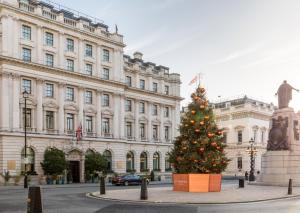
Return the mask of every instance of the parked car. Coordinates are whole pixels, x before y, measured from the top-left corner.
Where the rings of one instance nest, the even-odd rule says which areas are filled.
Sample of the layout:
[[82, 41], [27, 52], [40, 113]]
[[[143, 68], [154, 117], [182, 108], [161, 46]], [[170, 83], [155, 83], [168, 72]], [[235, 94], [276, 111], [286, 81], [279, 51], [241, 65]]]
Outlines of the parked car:
[[[130, 175], [117, 176], [112, 178], [112, 184], [118, 185], [122, 185], [126, 186], [131, 185], [140, 185], [142, 183], [142, 179], [139, 175], [129, 174]], [[147, 184], [149, 184], [149, 180], [147, 178]]]

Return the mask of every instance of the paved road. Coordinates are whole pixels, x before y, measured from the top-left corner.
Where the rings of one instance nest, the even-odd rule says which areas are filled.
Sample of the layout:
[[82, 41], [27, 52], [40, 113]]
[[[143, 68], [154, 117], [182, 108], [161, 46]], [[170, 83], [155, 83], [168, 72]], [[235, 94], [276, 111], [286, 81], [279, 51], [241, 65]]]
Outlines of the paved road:
[[[208, 205], [184, 205], [140, 204], [131, 204], [97, 200], [88, 198], [84, 195], [87, 192], [99, 190], [98, 187], [92, 186], [82, 186], [84, 187], [60, 188], [51, 188], [43, 189], [43, 195], [44, 213], [123, 213], [158, 213], [162, 212], [175, 213], [180, 213], [184, 212], [191, 213], [250, 213], [254, 212], [273, 213], [300, 213], [300, 199], [277, 200], [277, 201], [255, 203], [243, 204]], [[22, 213], [26, 212], [26, 206], [25, 201], [28, 192], [23, 189], [6, 189], [2, 187], [0, 190], [0, 212], [7, 213]], [[120, 187], [108, 187], [108, 190], [120, 189]], [[168, 186], [170, 185], [157, 185], [149, 187], [161, 187]], [[136, 187], [134, 186], [130, 186], [129, 188]], [[123, 187], [125, 191], [127, 187]]]

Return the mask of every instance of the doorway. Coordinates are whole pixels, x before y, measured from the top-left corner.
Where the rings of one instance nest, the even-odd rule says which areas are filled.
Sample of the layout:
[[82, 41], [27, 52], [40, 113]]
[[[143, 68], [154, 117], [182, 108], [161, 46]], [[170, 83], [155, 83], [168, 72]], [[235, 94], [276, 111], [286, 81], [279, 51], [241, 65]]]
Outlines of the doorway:
[[73, 183], [80, 183], [80, 161], [69, 161], [70, 165], [70, 172], [72, 179]]

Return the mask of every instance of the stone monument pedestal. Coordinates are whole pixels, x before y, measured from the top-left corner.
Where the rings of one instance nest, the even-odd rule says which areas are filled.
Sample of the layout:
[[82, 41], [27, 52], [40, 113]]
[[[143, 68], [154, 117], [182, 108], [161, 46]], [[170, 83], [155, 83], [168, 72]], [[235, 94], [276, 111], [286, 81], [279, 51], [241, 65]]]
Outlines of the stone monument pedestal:
[[289, 179], [293, 179], [293, 185], [300, 186], [300, 143], [299, 139], [298, 126], [300, 122], [299, 116], [295, 114], [293, 108], [284, 108], [275, 111], [272, 116], [271, 127], [268, 144], [267, 151], [266, 153], [262, 155], [262, 163], [261, 174], [258, 181], [258, 184], [266, 185], [287, 186], [289, 181]]

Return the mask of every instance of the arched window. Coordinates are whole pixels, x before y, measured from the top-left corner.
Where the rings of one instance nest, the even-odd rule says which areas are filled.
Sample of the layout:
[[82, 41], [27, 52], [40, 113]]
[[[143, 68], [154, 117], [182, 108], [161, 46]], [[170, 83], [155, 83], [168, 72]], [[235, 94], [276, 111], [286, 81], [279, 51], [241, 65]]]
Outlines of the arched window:
[[28, 160], [25, 160], [25, 150], [23, 147], [21, 154], [21, 171], [24, 172], [25, 172], [25, 162], [26, 164], [26, 171], [30, 173], [34, 173], [35, 171], [35, 154], [33, 149], [29, 147], [27, 147], [26, 152], [26, 159]]
[[128, 172], [132, 172], [134, 169], [134, 154], [132, 152], [128, 152], [126, 156], [126, 171]]
[[153, 170], [155, 171], [159, 171], [160, 169], [160, 157], [158, 152], [155, 152], [153, 156]]
[[92, 149], [88, 149], [86, 152], [86, 155], [92, 154], [96, 154], [95, 153]]
[[165, 171], [172, 171], [171, 165], [169, 161], [170, 159], [170, 158], [169, 154], [166, 154], [165, 159]]
[[142, 152], [140, 156], [140, 171], [143, 172], [147, 171], [148, 167], [148, 163], [147, 154], [146, 152]]
[[107, 171], [112, 171], [112, 155], [110, 151], [109, 150], [105, 150], [103, 154], [104, 157], [107, 161]]

